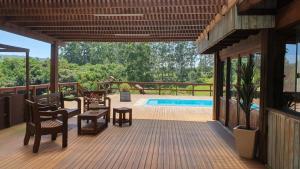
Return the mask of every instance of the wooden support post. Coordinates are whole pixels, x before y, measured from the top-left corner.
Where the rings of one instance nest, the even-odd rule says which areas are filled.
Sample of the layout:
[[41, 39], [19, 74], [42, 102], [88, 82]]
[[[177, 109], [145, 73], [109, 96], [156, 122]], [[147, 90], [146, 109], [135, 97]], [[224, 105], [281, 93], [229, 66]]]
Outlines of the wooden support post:
[[26, 58], [25, 62], [26, 66], [25, 64], [26, 70], [26, 99], [29, 99], [30, 97], [30, 88], [29, 90], [30, 86], [30, 75], [29, 77], [30, 72], [29, 59], [29, 51], [27, 51], [26, 54]]
[[[237, 125], [241, 124], [240, 123], [240, 104], [239, 106], [240, 96], [238, 92], [237, 93]], [[240, 71], [241, 67], [241, 58], [239, 55], [238, 60], [238, 67], [237, 65], [238, 72]], [[237, 74], [237, 83], [239, 86], [241, 82], [241, 78], [239, 74]]]
[[32, 91], [32, 96], [36, 96], [36, 86], [33, 86]]
[[231, 66], [231, 62], [230, 58], [227, 58], [226, 77], [226, 104], [225, 119], [225, 126], [228, 126], [229, 122], [229, 105], [230, 93], [231, 95], [230, 90], [230, 82]]
[[178, 94], [178, 85], [176, 85], [176, 97]]
[[58, 83], [58, 43], [54, 42], [56, 43], [51, 44], [51, 57], [50, 74], [50, 91], [53, 93], [58, 92], [58, 86], [59, 88]]
[[223, 85], [222, 82], [222, 75], [221, 62], [218, 51], [214, 56], [214, 83], [213, 87], [214, 87], [213, 91], [214, 93], [213, 98], [214, 102], [213, 109], [213, 120], [219, 120], [220, 106], [220, 98], [222, 90]]
[[161, 95], [161, 87], [159, 83], [159, 95]]
[[194, 85], [192, 85], [192, 96], [196, 95], [195, 94], [194, 92], [195, 88], [194, 90]]
[[265, 108], [272, 107], [281, 107], [283, 102], [282, 100], [283, 84], [284, 65], [284, 61], [285, 47], [282, 41], [277, 32], [271, 29], [267, 29], [262, 31], [261, 40], [262, 47], [261, 51], [262, 63], [261, 67], [260, 102], [259, 125], [259, 139], [258, 143], [259, 153], [259, 157], [260, 161], [266, 163], [268, 154], [267, 155], [268, 139], [268, 110]]

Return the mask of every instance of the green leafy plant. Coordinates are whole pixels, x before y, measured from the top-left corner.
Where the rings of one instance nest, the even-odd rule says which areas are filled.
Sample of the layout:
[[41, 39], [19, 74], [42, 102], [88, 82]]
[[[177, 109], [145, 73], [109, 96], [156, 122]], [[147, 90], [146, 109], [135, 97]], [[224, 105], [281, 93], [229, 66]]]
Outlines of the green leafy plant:
[[240, 97], [239, 102], [239, 104], [241, 108], [244, 112], [246, 117], [246, 129], [248, 130], [252, 129], [250, 127], [250, 114], [252, 109], [251, 108], [253, 103], [253, 99], [254, 99], [256, 93], [257, 87], [254, 82], [254, 74], [255, 70], [254, 64], [253, 55], [250, 55], [250, 56], [247, 63], [243, 63], [240, 68], [237, 69], [237, 72], [240, 76], [241, 77], [240, 84], [236, 84], [236, 86], [235, 86]]
[[120, 86], [120, 91], [123, 92], [129, 92], [131, 88], [129, 84], [127, 83], [122, 83]]

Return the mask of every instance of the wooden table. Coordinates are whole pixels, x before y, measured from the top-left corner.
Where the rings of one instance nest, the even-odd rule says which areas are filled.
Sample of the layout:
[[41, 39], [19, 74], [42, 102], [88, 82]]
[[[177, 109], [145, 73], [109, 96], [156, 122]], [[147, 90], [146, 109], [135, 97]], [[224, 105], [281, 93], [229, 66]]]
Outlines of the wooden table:
[[[122, 107], [120, 108], [113, 108], [113, 125], [115, 125], [115, 123], [118, 123], [121, 128], [124, 123], [129, 123], [130, 127], [132, 124], [132, 109], [130, 108]], [[127, 120], [126, 116], [127, 112], [129, 114], [129, 118]], [[120, 114], [119, 115], [118, 119], [116, 118], [116, 114]]]
[[[102, 109], [98, 110], [91, 110], [87, 111], [82, 114], [78, 115], [78, 135], [83, 134], [97, 134], [108, 126], [108, 115], [109, 111], [106, 109]], [[82, 120], [92, 121], [90, 122], [92, 123], [87, 123], [86, 125], [82, 127], [81, 124]], [[103, 121], [99, 121], [100, 118]], [[103, 120], [102, 118], [103, 116]]]

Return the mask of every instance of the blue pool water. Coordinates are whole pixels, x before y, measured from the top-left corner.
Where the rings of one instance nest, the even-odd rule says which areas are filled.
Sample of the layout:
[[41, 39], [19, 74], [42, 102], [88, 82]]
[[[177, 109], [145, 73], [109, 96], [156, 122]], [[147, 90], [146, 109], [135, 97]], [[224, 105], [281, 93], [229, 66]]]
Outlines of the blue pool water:
[[192, 100], [174, 99], [148, 99], [148, 102], [147, 100], [146, 105], [155, 106], [180, 106], [197, 107], [212, 107], [213, 105], [213, 101], [211, 100]]
[[[146, 105], [155, 106], [180, 106], [197, 107], [212, 107], [213, 105], [213, 101], [211, 100], [194, 100], [176, 99], [148, 99], [146, 103]], [[255, 104], [252, 104], [251, 108], [258, 111], [259, 109], [259, 105]]]

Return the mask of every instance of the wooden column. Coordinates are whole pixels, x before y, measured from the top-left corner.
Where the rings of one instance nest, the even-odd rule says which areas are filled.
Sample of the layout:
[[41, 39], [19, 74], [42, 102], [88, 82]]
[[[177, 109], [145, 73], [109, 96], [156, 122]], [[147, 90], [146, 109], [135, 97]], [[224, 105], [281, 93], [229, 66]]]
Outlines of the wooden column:
[[221, 62], [219, 54], [219, 52], [218, 52], [214, 54], [214, 76], [213, 97], [214, 102], [213, 109], [213, 120], [219, 120], [220, 108], [220, 98], [222, 90], [222, 75]]
[[225, 126], [228, 126], [229, 120], [229, 101], [231, 93], [230, 92], [230, 82], [231, 66], [231, 59], [229, 58], [227, 58], [226, 77], [226, 102], [225, 117]]
[[262, 30], [261, 35], [261, 46], [262, 44], [261, 53], [261, 76], [260, 105], [259, 128], [260, 129], [259, 134], [259, 139], [258, 143], [259, 151], [259, 158], [262, 162], [266, 163], [268, 154], [267, 155], [268, 139], [268, 111], [265, 109], [268, 107], [280, 107], [280, 104], [282, 104], [283, 78], [284, 66], [284, 57], [285, 49], [283, 44], [277, 32], [270, 29], [265, 29], [267, 30]]
[[57, 92], [58, 92], [58, 43], [54, 42], [55, 43], [51, 44], [51, 57], [50, 74], [50, 90], [52, 93]]
[[30, 73], [29, 58], [29, 51], [27, 51], [26, 54], [26, 58], [25, 62], [26, 66], [25, 64], [26, 70], [26, 99], [29, 99], [30, 97]]

